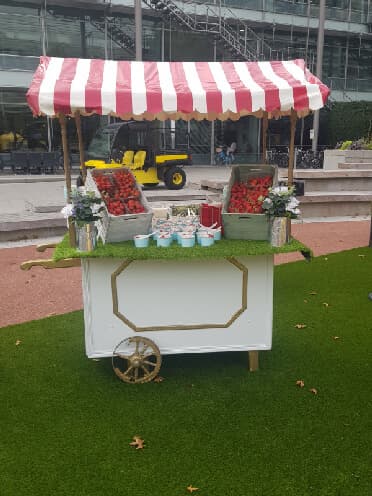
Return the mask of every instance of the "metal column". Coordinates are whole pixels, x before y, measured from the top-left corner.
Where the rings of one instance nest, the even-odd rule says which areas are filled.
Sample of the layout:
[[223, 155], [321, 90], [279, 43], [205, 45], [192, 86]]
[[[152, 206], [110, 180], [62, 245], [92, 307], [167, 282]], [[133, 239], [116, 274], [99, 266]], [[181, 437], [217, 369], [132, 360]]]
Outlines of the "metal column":
[[138, 61], [142, 61], [142, 9], [141, 0], [135, 0], [135, 38], [136, 56], [136, 60]]
[[[320, 0], [319, 19], [318, 31], [317, 50], [316, 76], [320, 79], [322, 78], [323, 50], [324, 46], [324, 34], [325, 14], [326, 0]], [[314, 135], [312, 143], [312, 150], [315, 151], [317, 150], [319, 130], [319, 109], [314, 114], [314, 119], [313, 123]]]

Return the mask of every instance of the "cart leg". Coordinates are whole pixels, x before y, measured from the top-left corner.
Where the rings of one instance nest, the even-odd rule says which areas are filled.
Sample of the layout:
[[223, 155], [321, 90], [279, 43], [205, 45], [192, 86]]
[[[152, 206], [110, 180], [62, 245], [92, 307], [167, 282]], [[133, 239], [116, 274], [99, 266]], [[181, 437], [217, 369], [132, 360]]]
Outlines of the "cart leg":
[[259, 352], [257, 351], [250, 351], [248, 352], [249, 358], [249, 368], [250, 372], [253, 372], [258, 370], [259, 368]]

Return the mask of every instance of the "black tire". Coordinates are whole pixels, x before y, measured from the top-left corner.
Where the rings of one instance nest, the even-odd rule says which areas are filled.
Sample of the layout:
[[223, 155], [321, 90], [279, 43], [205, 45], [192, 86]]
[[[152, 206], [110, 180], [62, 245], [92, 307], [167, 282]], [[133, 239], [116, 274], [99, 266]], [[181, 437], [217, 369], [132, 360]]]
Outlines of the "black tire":
[[185, 186], [186, 180], [186, 174], [182, 168], [174, 166], [172, 167], [171, 167], [165, 172], [164, 177], [164, 181], [167, 188], [171, 190], [177, 190], [181, 189]]

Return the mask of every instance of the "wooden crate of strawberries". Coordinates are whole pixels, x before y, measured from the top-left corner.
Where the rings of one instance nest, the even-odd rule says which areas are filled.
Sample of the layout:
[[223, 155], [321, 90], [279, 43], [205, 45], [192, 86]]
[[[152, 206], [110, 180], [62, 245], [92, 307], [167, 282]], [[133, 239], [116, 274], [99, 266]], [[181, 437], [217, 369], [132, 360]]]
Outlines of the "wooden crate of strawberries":
[[253, 240], [270, 240], [270, 223], [268, 217], [263, 213], [262, 206], [263, 201], [268, 194], [268, 189], [273, 186], [277, 186], [277, 168], [275, 165], [255, 164], [250, 165], [239, 165], [233, 166], [222, 210], [222, 221], [224, 237], [228, 239]]
[[102, 198], [105, 208], [101, 214], [101, 219], [97, 224], [99, 237], [105, 242], [116, 242], [130, 240], [137, 234], [147, 234], [151, 232], [152, 217], [152, 213], [146, 199], [143, 194], [130, 170], [126, 168], [98, 170], [88, 170], [85, 186], [87, 190], [93, 190]]

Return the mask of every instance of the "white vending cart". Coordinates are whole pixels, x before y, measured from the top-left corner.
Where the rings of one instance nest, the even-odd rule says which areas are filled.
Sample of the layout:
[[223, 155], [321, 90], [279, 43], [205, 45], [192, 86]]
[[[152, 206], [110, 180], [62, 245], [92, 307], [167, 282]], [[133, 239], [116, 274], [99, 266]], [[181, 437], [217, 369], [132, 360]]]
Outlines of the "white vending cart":
[[84, 311], [86, 355], [90, 358], [112, 357], [114, 371], [122, 381], [133, 383], [149, 382], [158, 375], [163, 354], [200, 353], [235, 351], [247, 351], [249, 355], [249, 368], [252, 372], [258, 369], [258, 352], [271, 350], [272, 340], [274, 254], [282, 252], [310, 251], [296, 239], [280, 248], [274, 248], [268, 242], [223, 240], [211, 247], [182, 248], [176, 245], [166, 248], [157, 248], [155, 242], [148, 248], [136, 249], [131, 241], [99, 246], [91, 252], [80, 252], [70, 247], [67, 236], [56, 248], [53, 259], [33, 260], [24, 263], [20, 266], [26, 270], [38, 265], [48, 268], [61, 268], [81, 265]]
[[185, 353], [200, 353], [230, 351], [248, 351], [250, 355], [250, 369], [255, 370], [258, 366], [258, 350], [271, 350], [272, 332], [273, 282], [273, 255], [206, 260], [148, 260], [84, 259], [82, 263], [86, 353], [89, 358], [113, 356], [114, 369], [121, 379], [130, 382], [143, 382], [152, 379], [160, 369], [161, 355]]

